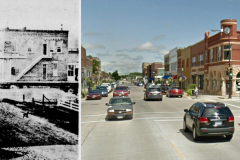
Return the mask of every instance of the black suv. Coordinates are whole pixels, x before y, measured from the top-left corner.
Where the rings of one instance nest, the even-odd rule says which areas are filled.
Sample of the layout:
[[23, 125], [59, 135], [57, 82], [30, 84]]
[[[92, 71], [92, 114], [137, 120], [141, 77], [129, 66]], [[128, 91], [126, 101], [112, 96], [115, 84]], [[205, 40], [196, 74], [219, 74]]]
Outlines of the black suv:
[[227, 140], [231, 140], [233, 136], [234, 130], [234, 117], [230, 109], [226, 105], [226, 104], [218, 102], [197, 102], [192, 105], [188, 111], [188, 109], [184, 109], [185, 114], [183, 120], [183, 130], [186, 132], [190, 130], [193, 132], [193, 140], [195, 141], [199, 140], [200, 135], [201, 136], [225, 136]]

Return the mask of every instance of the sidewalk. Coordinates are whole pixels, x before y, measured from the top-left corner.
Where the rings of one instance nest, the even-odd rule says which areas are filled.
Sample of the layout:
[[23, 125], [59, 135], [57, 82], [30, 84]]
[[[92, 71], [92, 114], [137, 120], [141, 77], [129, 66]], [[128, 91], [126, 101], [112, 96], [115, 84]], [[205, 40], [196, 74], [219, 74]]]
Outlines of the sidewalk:
[[[240, 97], [238, 96], [232, 96], [232, 99], [227, 98], [230, 96], [228, 95], [219, 95], [213, 94], [202, 92], [201, 91], [201, 96], [200, 96], [197, 98], [203, 100], [206, 99], [210, 100], [208, 99], [217, 100], [221, 99], [228, 100], [240, 100]], [[196, 99], [196, 97], [194, 96], [187, 96], [187, 92], [185, 90], [183, 96], [183, 97], [189, 99]]]

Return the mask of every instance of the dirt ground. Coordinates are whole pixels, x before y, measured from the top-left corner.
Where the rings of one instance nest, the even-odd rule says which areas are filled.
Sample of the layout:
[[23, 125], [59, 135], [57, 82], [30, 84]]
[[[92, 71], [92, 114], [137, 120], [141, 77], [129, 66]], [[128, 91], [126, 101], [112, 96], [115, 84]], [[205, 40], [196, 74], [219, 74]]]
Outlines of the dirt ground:
[[78, 159], [78, 135], [69, 132], [56, 126], [55, 124], [49, 122], [47, 119], [36, 116], [30, 114], [27, 118], [23, 118], [23, 110], [13, 105], [6, 103], [0, 103], [0, 159], [12, 159], [21, 160], [44, 159], [48, 160], [55, 159], [67, 159], [71, 160]]

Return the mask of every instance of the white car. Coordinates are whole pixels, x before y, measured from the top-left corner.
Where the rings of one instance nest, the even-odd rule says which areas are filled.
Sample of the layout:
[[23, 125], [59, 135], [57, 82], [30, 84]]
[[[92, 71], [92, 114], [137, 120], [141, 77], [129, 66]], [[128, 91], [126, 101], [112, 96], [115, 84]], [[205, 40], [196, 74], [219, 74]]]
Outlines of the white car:
[[110, 83], [102, 83], [101, 86], [106, 86], [109, 93], [110, 91], [111, 93], [111, 88], [112, 88]]

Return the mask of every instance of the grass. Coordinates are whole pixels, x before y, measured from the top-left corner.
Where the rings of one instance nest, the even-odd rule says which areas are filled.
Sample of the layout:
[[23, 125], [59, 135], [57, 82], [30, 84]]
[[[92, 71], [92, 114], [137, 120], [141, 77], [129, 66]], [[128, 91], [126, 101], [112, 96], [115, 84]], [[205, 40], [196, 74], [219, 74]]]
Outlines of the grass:
[[7, 103], [1, 103], [0, 106], [0, 143], [0, 147], [13, 147], [28, 146], [51, 145], [58, 145], [63, 144], [65, 145], [70, 144], [75, 145], [73, 144], [78, 144], [78, 136], [63, 129], [58, 127], [54, 123], [50, 123], [48, 119], [38, 117], [30, 114], [28, 118], [23, 118], [23, 110]]

